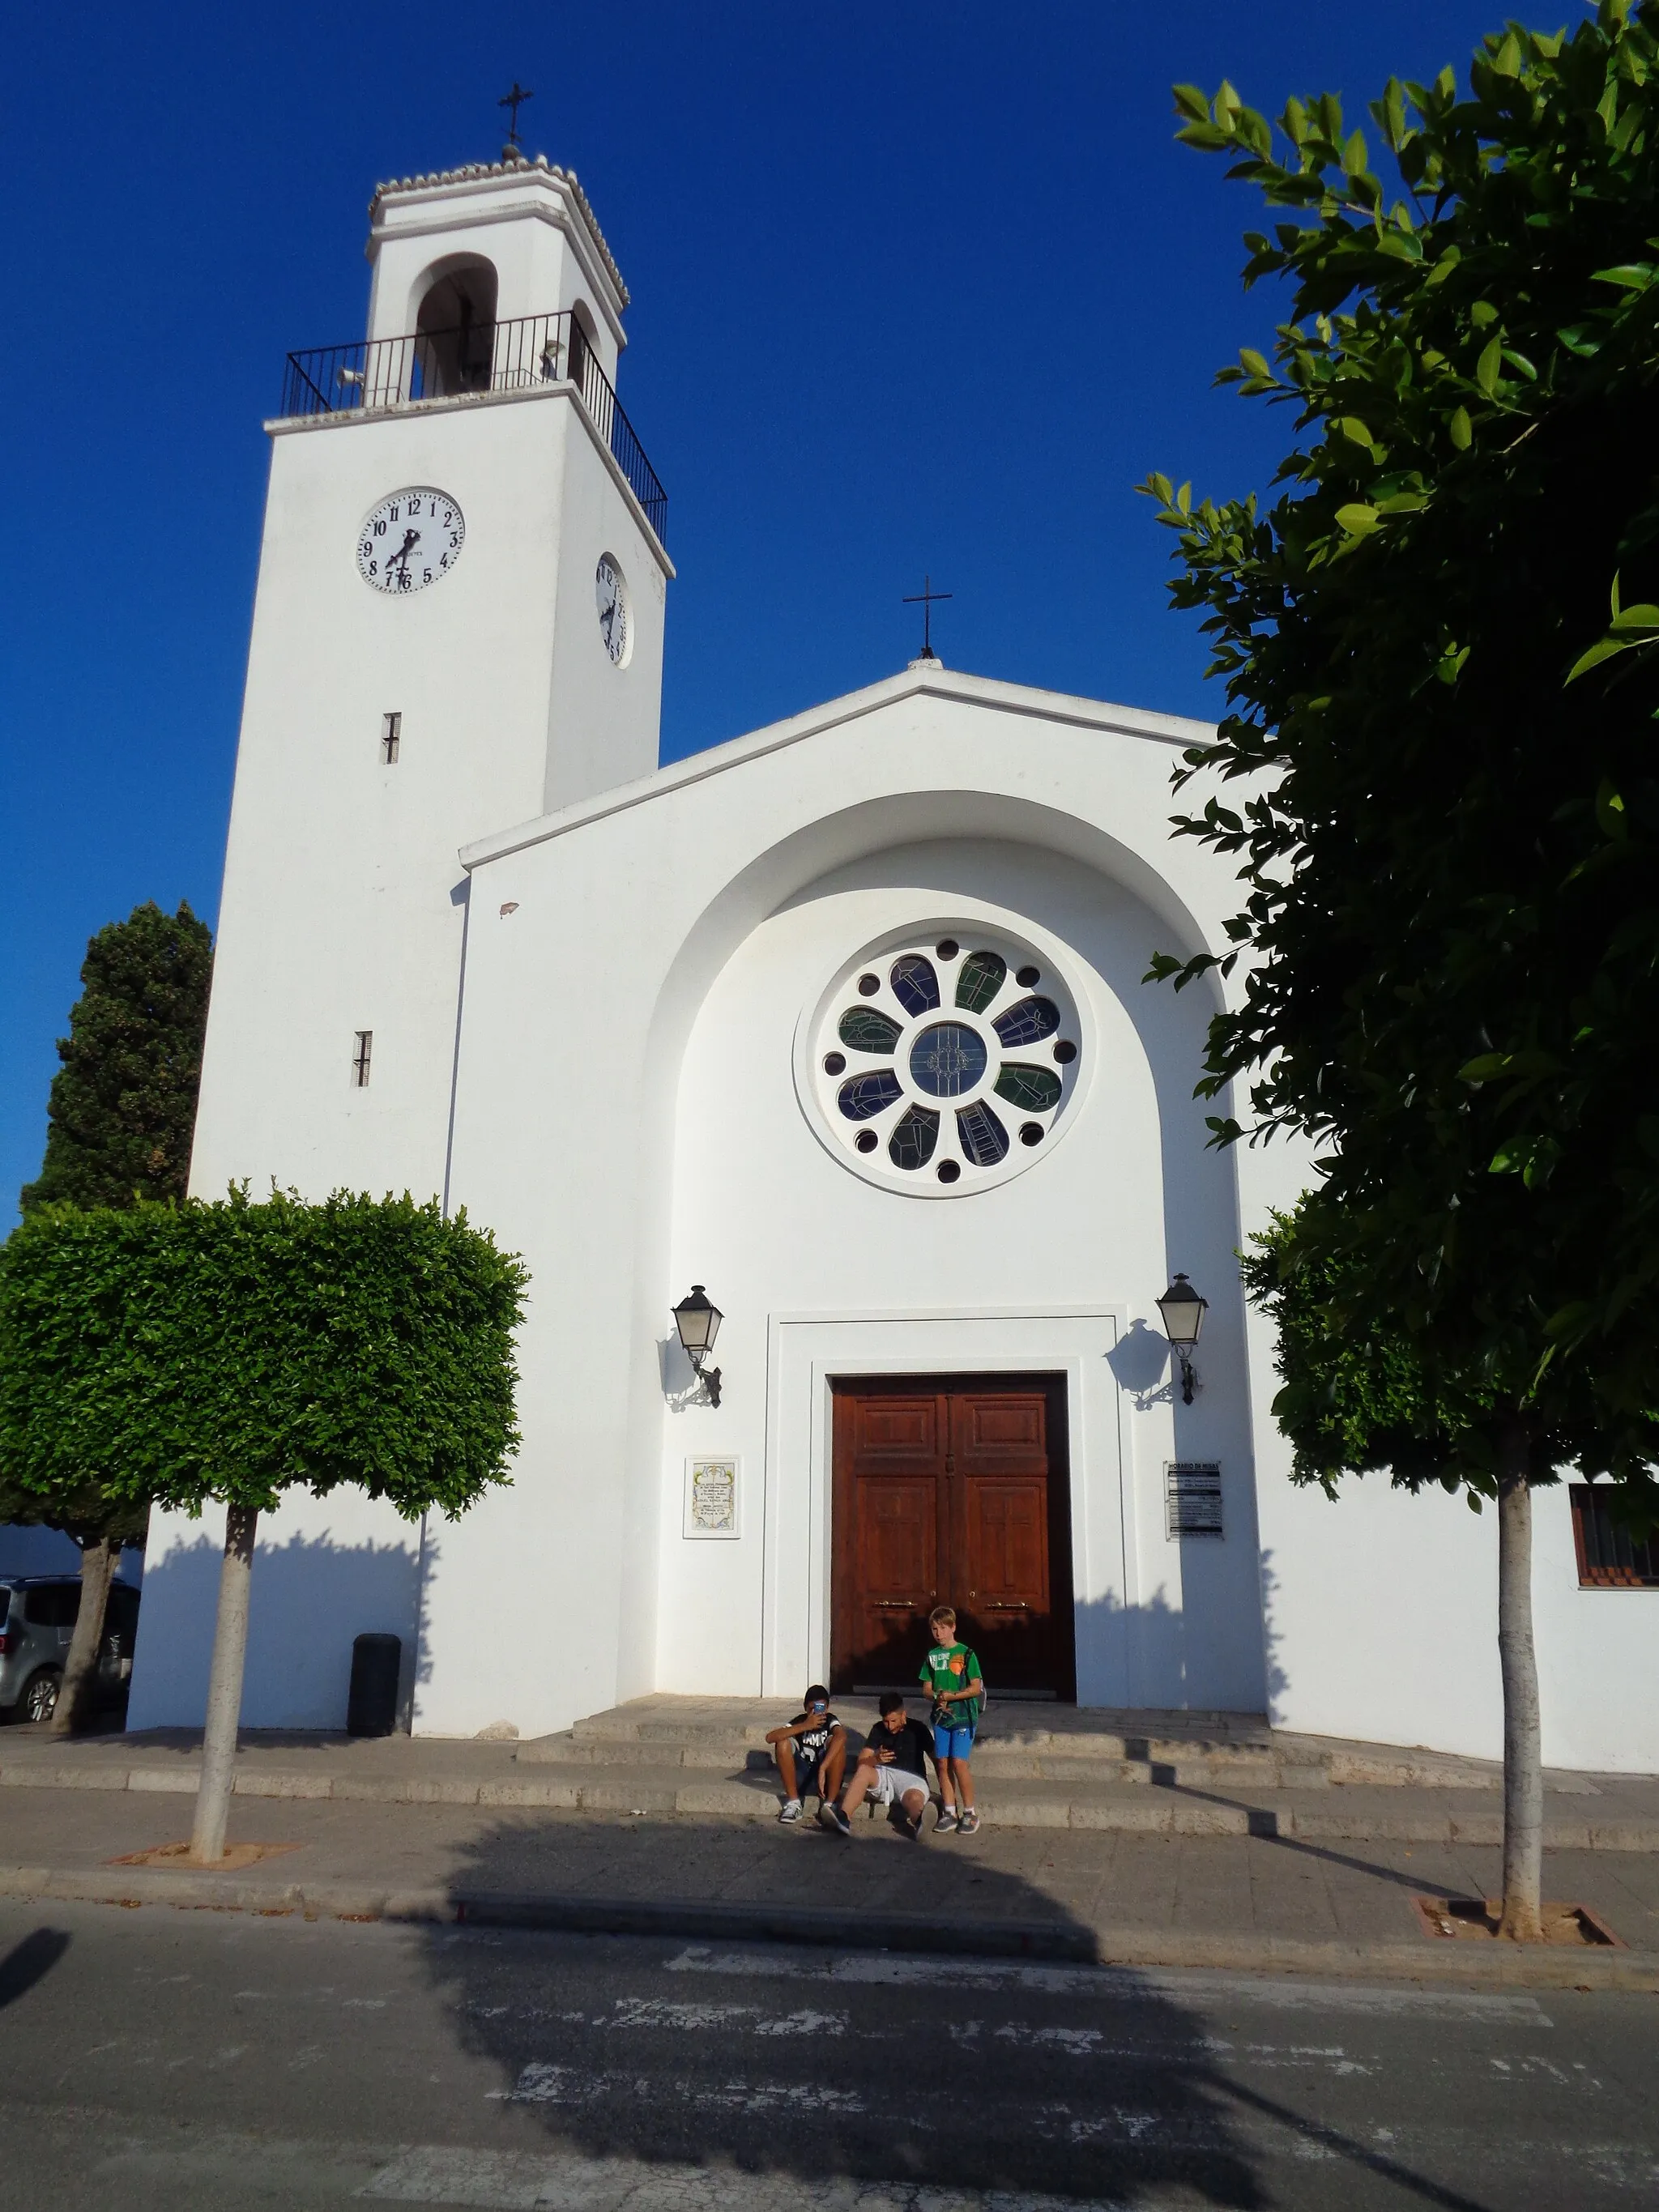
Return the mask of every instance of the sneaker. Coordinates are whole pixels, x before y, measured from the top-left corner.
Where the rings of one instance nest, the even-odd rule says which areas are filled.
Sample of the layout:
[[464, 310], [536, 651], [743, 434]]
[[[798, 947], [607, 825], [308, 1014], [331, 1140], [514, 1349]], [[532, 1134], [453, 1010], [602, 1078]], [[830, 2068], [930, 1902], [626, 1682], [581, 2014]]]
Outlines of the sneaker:
[[980, 1823], [977, 1812], [971, 1808], [963, 1811], [957, 1824], [959, 1832], [963, 1835], [970, 1835], [977, 1832]]
[[836, 1829], [842, 1835], [850, 1838], [852, 1832], [850, 1820], [841, 1805], [834, 1802], [822, 1806], [820, 1814], [821, 1822]]
[[918, 1843], [921, 1840], [923, 1831], [923, 1816], [919, 1814], [914, 1818], [903, 1815], [902, 1823], [904, 1832], [908, 1840]]
[[799, 1823], [803, 1816], [803, 1808], [799, 1799], [793, 1798], [784, 1802], [778, 1817], [781, 1823]]
[[951, 1806], [942, 1806], [939, 1811], [936, 1825], [936, 1832], [947, 1834], [955, 1832], [958, 1826], [958, 1817], [954, 1808]]

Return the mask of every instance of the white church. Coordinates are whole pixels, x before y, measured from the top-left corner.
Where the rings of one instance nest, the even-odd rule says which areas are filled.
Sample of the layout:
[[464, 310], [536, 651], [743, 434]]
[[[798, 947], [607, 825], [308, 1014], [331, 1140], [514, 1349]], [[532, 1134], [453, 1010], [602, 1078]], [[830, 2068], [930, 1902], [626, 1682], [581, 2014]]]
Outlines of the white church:
[[[1216, 947], [1238, 893], [1226, 863], [1170, 831], [1171, 768], [1202, 725], [918, 661], [855, 692], [664, 768], [657, 761], [669, 559], [665, 494], [617, 397], [628, 290], [578, 180], [538, 156], [401, 180], [373, 198], [367, 338], [290, 358], [272, 453], [191, 1185], [210, 1198], [230, 1182], [437, 1194], [524, 1257], [532, 1275], [514, 1479], [459, 1520], [412, 1527], [353, 1491], [295, 1499], [262, 1522], [243, 1717], [249, 1726], [343, 1727], [353, 1638], [370, 1629], [404, 1639], [405, 1720], [417, 1735], [468, 1735], [504, 1722], [531, 1738], [646, 1691], [793, 1698], [812, 1679], [847, 1690], [911, 1679], [928, 1609], [952, 1600], [994, 1692], [1101, 1706], [1263, 1715], [1291, 1729], [1498, 1755], [1495, 1522], [1441, 1494], [1412, 1499], [1371, 1476], [1333, 1504], [1289, 1482], [1269, 1332], [1242, 1297], [1237, 1253], [1302, 1175], [1286, 1147], [1213, 1152], [1193, 1091], [1214, 997], [1142, 983], [1152, 952]], [[1659, 1597], [1586, 1500], [1564, 1485], [1539, 1497], [1535, 1589], [1547, 1762], [1591, 1769], [1659, 1769]], [[195, 1724], [203, 1713], [222, 1522], [155, 1517], [129, 1725]], [[1157, 1303], [1179, 1273], [1207, 1303], [1195, 1346], [1173, 1350]], [[698, 1366], [682, 1346], [713, 1307], [719, 1339]]]

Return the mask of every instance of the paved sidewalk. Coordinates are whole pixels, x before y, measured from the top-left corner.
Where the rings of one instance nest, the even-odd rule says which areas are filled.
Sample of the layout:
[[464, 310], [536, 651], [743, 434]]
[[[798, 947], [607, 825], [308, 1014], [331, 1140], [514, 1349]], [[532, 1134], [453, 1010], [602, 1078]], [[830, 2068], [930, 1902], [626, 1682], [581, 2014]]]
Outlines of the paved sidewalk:
[[1022, 1955], [1542, 1986], [1659, 1988], [1659, 1856], [1553, 1851], [1546, 1860], [1547, 1895], [1591, 1905], [1629, 1948], [1540, 1951], [1428, 1937], [1410, 1901], [1416, 1892], [1480, 1896], [1497, 1885], [1498, 1853], [1468, 1844], [1344, 1846], [1256, 1836], [1196, 1837], [998, 1829], [911, 1844], [880, 1819], [858, 1820], [851, 1843], [819, 1830], [665, 1815], [586, 1814], [550, 1808], [242, 1797], [233, 1806], [230, 1841], [296, 1846], [228, 1875], [110, 1864], [187, 1834], [189, 1805], [173, 1793], [40, 1787], [7, 1792], [0, 1810], [0, 1894], [416, 1920], [442, 1919]]

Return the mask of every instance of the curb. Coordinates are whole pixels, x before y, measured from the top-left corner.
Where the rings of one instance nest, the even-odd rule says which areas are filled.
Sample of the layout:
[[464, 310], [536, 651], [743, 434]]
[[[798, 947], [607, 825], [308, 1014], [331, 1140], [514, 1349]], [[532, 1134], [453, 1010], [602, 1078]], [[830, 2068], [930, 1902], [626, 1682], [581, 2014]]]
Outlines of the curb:
[[1191, 1968], [1305, 1975], [1315, 1978], [1405, 1980], [1504, 1989], [1613, 1990], [1659, 1994], [1659, 1960], [1622, 1950], [1539, 1950], [1434, 1942], [1364, 1942], [1091, 1927], [1067, 1922], [959, 1921], [919, 1915], [770, 1904], [485, 1893], [473, 1895], [433, 1888], [400, 1892], [343, 1883], [276, 1884], [141, 1869], [75, 1870], [0, 1866], [0, 1899], [99, 1904], [131, 1909], [158, 1904], [179, 1909], [418, 1926], [471, 1926], [581, 1934], [684, 1938], [1123, 1968]]
[[[1344, 1812], [1339, 1802], [1300, 1808], [1253, 1805], [1165, 1785], [1135, 1788], [1124, 1802], [1020, 1798], [1017, 1785], [1003, 1791], [988, 1777], [981, 1801], [998, 1826], [1109, 1833], [1261, 1837], [1289, 1840], [1498, 1845], [1502, 1842], [1502, 1808], [1463, 1814]], [[234, 1777], [234, 1795], [246, 1798], [498, 1808], [521, 1808], [608, 1814], [640, 1812], [742, 1820], [772, 1820], [779, 1801], [773, 1790], [729, 1781], [690, 1781], [676, 1786], [528, 1777], [481, 1781], [454, 1778], [405, 1778], [244, 1769]], [[195, 1795], [199, 1770], [181, 1766], [93, 1766], [0, 1765], [0, 1787]], [[1547, 1850], [1659, 1854], [1659, 1820], [1615, 1819], [1596, 1821], [1547, 1819], [1543, 1843]]]

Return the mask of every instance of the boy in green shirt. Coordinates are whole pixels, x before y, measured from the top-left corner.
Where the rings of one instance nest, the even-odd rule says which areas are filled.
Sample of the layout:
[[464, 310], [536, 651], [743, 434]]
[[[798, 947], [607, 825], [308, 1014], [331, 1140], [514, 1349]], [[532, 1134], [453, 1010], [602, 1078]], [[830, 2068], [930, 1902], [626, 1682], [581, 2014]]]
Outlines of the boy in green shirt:
[[930, 1614], [929, 1625], [934, 1641], [920, 1669], [918, 1680], [932, 1698], [934, 1758], [940, 1788], [941, 1808], [937, 1824], [938, 1832], [971, 1834], [978, 1828], [969, 1761], [984, 1687], [977, 1656], [957, 1639], [955, 1612], [944, 1606]]

